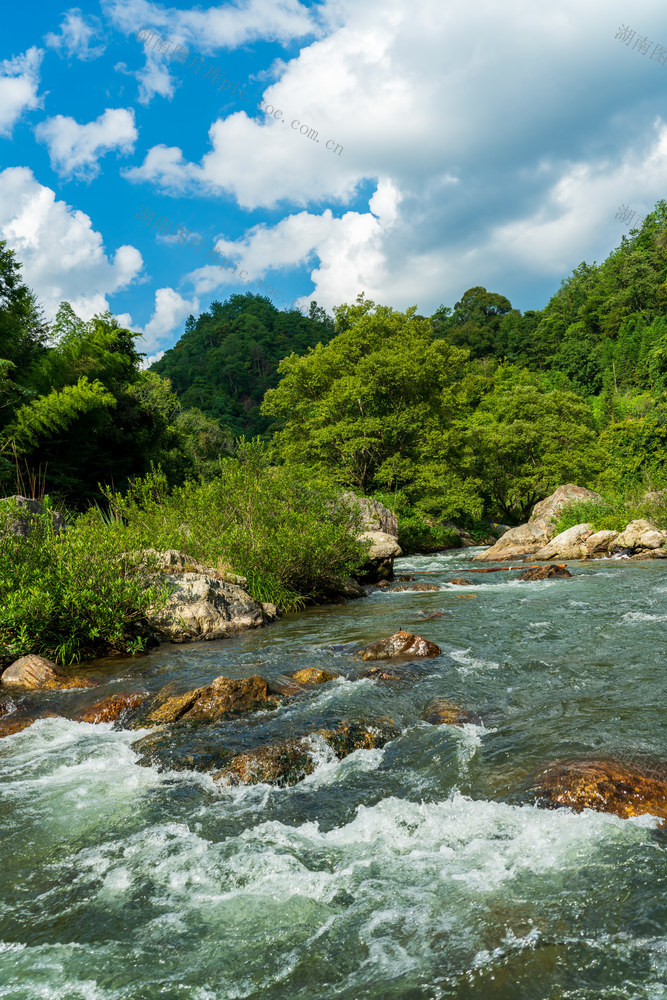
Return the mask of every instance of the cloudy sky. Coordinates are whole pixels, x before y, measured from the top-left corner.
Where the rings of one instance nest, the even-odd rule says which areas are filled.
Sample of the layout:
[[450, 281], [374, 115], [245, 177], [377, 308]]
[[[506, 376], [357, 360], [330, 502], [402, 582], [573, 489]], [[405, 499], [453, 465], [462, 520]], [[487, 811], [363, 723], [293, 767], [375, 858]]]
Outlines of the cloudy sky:
[[328, 309], [363, 292], [377, 302], [430, 315], [440, 303], [451, 305], [473, 284], [503, 293], [520, 309], [540, 308], [577, 263], [603, 259], [667, 191], [667, 18], [664, 1], [570, 0], [535, 1], [367, 0], [239, 0], [235, 3], [161, 5], [145, 0], [91, 0], [71, 9], [46, 0], [32, 0], [3, 10], [0, 50], [0, 235], [15, 252], [49, 319], [64, 299], [85, 319], [107, 308], [143, 336], [143, 350], [152, 355], [176, 342], [187, 318], [232, 293], [249, 290], [268, 294], [278, 307], [315, 300]]

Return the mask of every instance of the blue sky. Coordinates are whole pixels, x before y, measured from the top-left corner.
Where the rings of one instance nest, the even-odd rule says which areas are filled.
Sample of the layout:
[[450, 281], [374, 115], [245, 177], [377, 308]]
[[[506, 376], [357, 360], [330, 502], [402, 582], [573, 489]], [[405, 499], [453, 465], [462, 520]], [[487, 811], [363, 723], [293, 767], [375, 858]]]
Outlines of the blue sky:
[[441, 302], [452, 306], [472, 284], [505, 294], [518, 309], [540, 308], [577, 263], [603, 259], [667, 191], [667, 15], [663, 3], [561, 0], [545, 5], [519, 0], [457, 4], [440, 0], [322, 0], [241, 0], [237, 3], [160, 5], [144, 0], [104, 0], [71, 7], [36, 0], [4, 10], [0, 61], [0, 236], [15, 251], [48, 319], [66, 299], [84, 319], [107, 308], [142, 335], [142, 349], [153, 357], [179, 339], [187, 316], [236, 291], [261, 291], [281, 307], [314, 299], [327, 308], [364, 294], [378, 302], [431, 314]]

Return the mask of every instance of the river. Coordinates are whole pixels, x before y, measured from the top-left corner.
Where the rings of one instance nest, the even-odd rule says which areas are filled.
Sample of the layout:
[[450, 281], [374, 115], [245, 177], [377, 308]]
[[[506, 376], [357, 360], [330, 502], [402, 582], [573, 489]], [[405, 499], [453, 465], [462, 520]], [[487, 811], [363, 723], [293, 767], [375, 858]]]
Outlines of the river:
[[[162, 648], [149, 656], [97, 665], [106, 681], [95, 697], [134, 686], [153, 690], [174, 680], [185, 690], [218, 676], [276, 675], [313, 665], [342, 675], [271, 712], [176, 733], [162, 752], [162, 765], [141, 766], [131, 745], [143, 733], [48, 718], [0, 742], [2, 825], [0, 877], [0, 997], [4, 1000], [428, 1000], [447, 998], [608, 1000], [664, 997], [667, 956], [665, 881], [666, 831], [649, 815], [626, 821], [600, 812], [538, 809], [525, 790], [529, 773], [547, 761], [581, 755], [648, 761], [665, 757], [664, 687], [667, 568], [664, 562], [606, 560], [570, 565], [574, 577], [521, 584], [514, 573], [477, 574], [468, 588], [448, 585], [447, 575], [421, 578], [442, 584], [435, 593], [374, 591], [368, 599], [313, 609], [224, 642]], [[366, 720], [390, 715], [402, 733], [382, 749], [361, 750], [338, 762], [324, 754], [315, 772], [293, 788], [219, 787], [191, 762], [212, 769], [231, 752], [344, 719]], [[351, 645], [366, 644], [404, 627], [440, 644], [443, 656], [420, 662], [416, 679], [403, 685], [351, 679], [360, 670]], [[481, 725], [430, 726], [421, 717], [433, 697], [445, 697], [481, 716]], [[471, 550], [398, 560], [396, 571], [470, 569]]]

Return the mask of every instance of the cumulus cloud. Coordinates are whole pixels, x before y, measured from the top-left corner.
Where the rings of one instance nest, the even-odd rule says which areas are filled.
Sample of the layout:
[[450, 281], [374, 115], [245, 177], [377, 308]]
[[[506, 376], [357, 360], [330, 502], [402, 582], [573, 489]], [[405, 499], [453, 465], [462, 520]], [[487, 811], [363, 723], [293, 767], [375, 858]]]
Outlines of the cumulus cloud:
[[[516, 293], [538, 274], [555, 283], [587, 253], [605, 254], [616, 242], [610, 217], [640, 186], [662, 79], [660, 66], [613, 40], [620, 21], [627, 20], [621, 0], [594, 0], [583, 9], [577, 0], [561, 0], [550, 7], [527, 7], [522, 0], [510, 0], [501, 7], [489, 0], [475, 0], [454, 19], [440, 0], [386, 0], [381, 21], [370, 0], [326, 0], [317, 9], [314, 37], [293, 59], [275, 65], [262, 101], [280, 111], [278, 117], [238, 112], [216, 119], [209, 128], [209, 148], [197, 162], [189, 162], [177, 146], [163, 144], [149, 149], [142, 164], [125, 173], [129, 180], [149, 183], [171, 194], [199, 192], [233, 198], [243, 209], [308, 209], [288, 216], [270, 230], [277, 236], [300, 225], [299, 238], [312, 234], [311, 259], [324, 255], [314, 273], [317, 298], [353, 297], [360, 285], [375, 289], [379, 299], [428, 307], [458, 298], [468, 285], [488, 281]], [[344, 212], [370, 187], [392, 194], [393, 222], [384, 213]], [[662, 23], [658, 0], [646, 0], [642, 19], [647, 26]], [[589, 186], [576, 178], [583, 169], [585, 177], [608, 178], [579, 203], [576, 192]], [[246, 252], [269, 244], [269, 228], [248, 234]], [[643, 202], [663, 196], [664, 182], [644, 192]], [[318, 132], [314, 140], [291, 128], [294, 120]], [[533, 250], [507, 248], [504, 241], [515, 236]], [[559, 200], [571, 193], [581, 221]], [[654, 73], [655, 102], [646, 101], [649, 74]], [[328, 139], [344, 147], [340, 157], [325, 148]], [[156, 26], [170, 24], [168, 12]], [[202, 288], [212, 277], [201, 274]]]
[[10, 136], [14, 125], [26, 110], [32, 110], [42, 105], [37, 93], [40, 80], [39, 71], [44, 51], [33, 46], [23, 54], [0, 62], [0, 136]]
[[62, 176], [75, 176], [81, 179], [91, 179], [99, 173], [99, 159], [108, 152], [115, 150], [123, 154], [131, 153], [138, 137], [132, 108], [107, 109], [95, 121], [81, 125], [69, 116], [58, 115], [47, 119], [35, 128], [36, 138], [47, 145], [52, 167]]
[[128, 286], [137, 279], [143, 267], [142, 255], [131, 245], [120, 246], [112, 255], [105, 251], [101, 234], [94, 230], [89, 216], [56, 199], [54, 191], [38, 182], [29, 168], [13, 167], [0, 171], [0, 238], [5, 239], [22, 264], [25, 281], [35, 292], [49, 320], [53, 319], [60, 303], [66, 299], [83, 319], [90, 319], [95, 313], [109, 309], [107, 296]]
[[199, 312], [199, 301], [196, 296], [191, 300], [187, 300], [171, 287], [164, 287], [156, 290], [154, 311], [150, 320], [143, 329], [143, 336], [139, 343], [139, 347], [144, 351], [154, 351], [161, 340], [174, 335], [182, 322], [190, 315]]
[[223, 3], [203, 9], [186, 10], [158, 5], [147, 0], [107, 0], [103, 5], [106, 13], [116, 27], [127, 33], [133, 33], [144, 27], [149, 27], [170, 38], [190, 44], [199, 52], [209, 53], [221, 48], [233, 48], [260, 39], [285, 43], [314, 32], [317, 28], [313, 10], [295, 0], [249, 0], [235, 4]]
[[73, 8], [66, 12], [58, 33], [48, 33], [44, 38], [46, 46], [59, 52], [59, 54], [85, 61], [96, 59], [104, 53], [105, 49], [104, 45], [91, 46], [91, 42], [100, 32], [100, 20], [92, 16], [86, 20], [79, 8]]

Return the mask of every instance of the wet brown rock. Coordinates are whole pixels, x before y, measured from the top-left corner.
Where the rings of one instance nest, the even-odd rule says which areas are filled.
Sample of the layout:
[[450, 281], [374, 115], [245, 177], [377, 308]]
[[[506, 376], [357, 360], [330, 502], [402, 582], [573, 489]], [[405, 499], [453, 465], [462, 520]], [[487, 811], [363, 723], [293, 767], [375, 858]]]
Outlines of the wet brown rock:
[[436, 619], [438, 618], [445, 617], [445, 612], [437, 610], [422, 610], [418, 612], [418, 616], [426, 620]]
[[213, 774], [213, 780], [225, 785], [268, 783], [282, 787], [296, 784], [313, 771], [322, 753], [322, 740], [328, 746], [337, 759], [342, 759], [359, 749], [370, 749], [382, 746], [397, 733], [389, 721], [382, 721], [377, 726], [345, 722], [332, 729], [321, 729], [308, 736], [288, 740], [244, 752], [234, 757], [225, 768]]
[[416, 578], [414, 574], [401, 574], [396, 577], [397, 582], [413, 582]]
[[630, 766], [607, 760], [590, 760], [586, 761], [562, 761], [549, 765], [534, 778], [531, 787], [537, 794], [542, 804], [551, 807], [569, 807], [579, 811], [588, 808], [626, 818], [648, 813], [667, 820], [667, 768], [663, 765], [654, 772], [649, 772], [646, 768]]
[[414, 591], [418, 592], [437, 591], [441, 588], [436, 584], [430, 583], [423, 583], [419, 584], [415, 584], [411, 585], [394, 587], [392, 588], [394, 592]]
[[91, 680], [64, 674], [54, 662], [35, 654], [28, 654], [15, 661], [3, 672], [0, 682], [5, 686], [27, 690], [86, 688], [95, 687], [96, 683]]
[[381, 580], [376, 583], [375, 584], [376, 589], [385, 589], [391, 586], [391, 581], [384, 579], [386, 580]]
[[471, 585], [469, 581], [463, 578], [454, 578], [448, 581], [448, 583], [460, 586], [464, 586]]
[[527, 570], [520, 574], [517, 579], [521, 581], [535, 581], [557, 577], [571, 577], [572, 575], [564, 565], [551, 564], [547, 566], [535, 567]]
[[296, 682], [302, 685], [313, 686], [329, 682], [336, 679], [337, 675], [331, 674], [318, 668], [310, 667], [298, 671], [290, 675]]
[[468, 594], [464, 595], [462, 594], [459, 594], [455, 595], [457, 599], [476, 599], [478, 595], [474, 594]]
[[361, 678], [368, 678], [376, 681], [389, 682], [397, 682], [414, 681], [418, 679], [416, 675], [398, 667], [383, 667], [375, 666], [365, 671], [361, 674]]
[[453, 725], [461, 727], [466, 723], [470, 723], [479, 724], [481, 721], [480, 717], [469, 711], [461, 708], [446, 699], [436, 699], [427, 706], [424, 716], [424, 720], [430, 724], [435, 725]]
[[406, 631], [400, 630], [391, 636], [372, 643], [360, 651], [361, 660], [380, 660], [398, 658], [410, 658], [438, 656], [442, 650], [434, 643], [419, 636]]
[[153, 707], [145, 719], [147, 725], [170, 723], [184, 720], [210, 723], [215, 722], [228, 715], [276, 707], [279, 699], [269, 693], [267, 681], [258, 675], [240, 679], [232, 679], [221, 676], [217, 678], [209, 685], [169, 698], [157, 707]]
[[56, 718], [55, 713], [48, 713], [39, 716], [31, 715], [21, 715], [19, 714], [3, 718], [0, 722], [0, 739], [22, 731], [30, 726], [41, 718]]
[[133, 692], [111, 695], [76, 713], [74, 717], [76, 721], [85, 722], [94, 724], [115, 722], [137, 709], [148, 697], [147, 692]]

